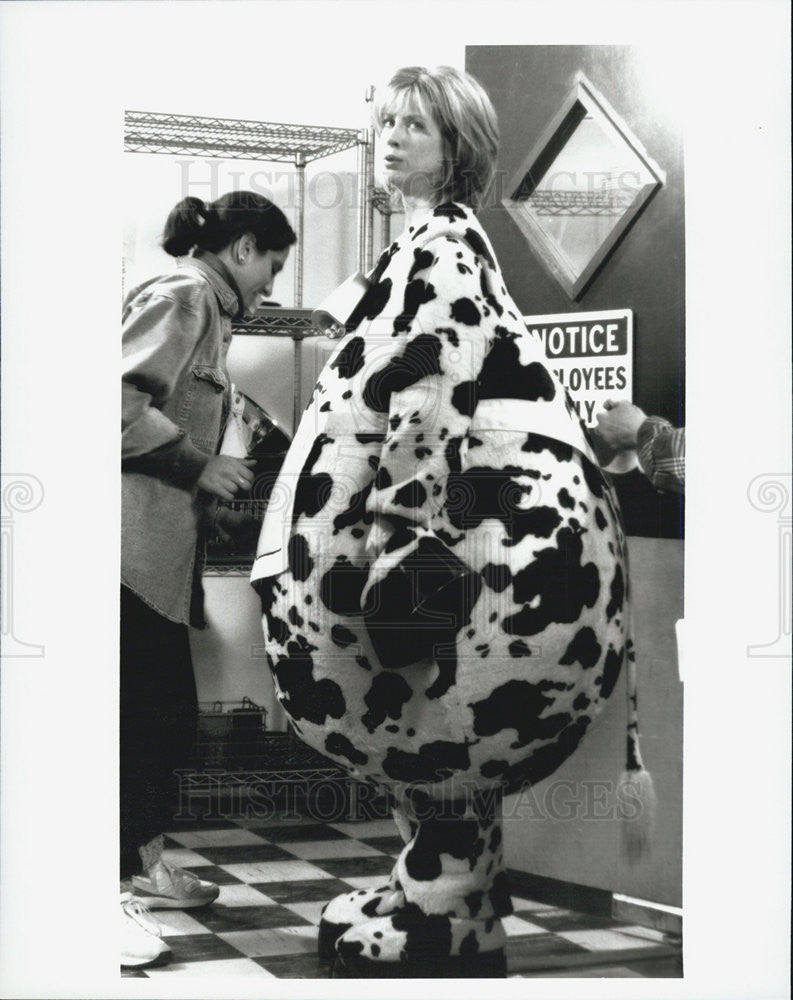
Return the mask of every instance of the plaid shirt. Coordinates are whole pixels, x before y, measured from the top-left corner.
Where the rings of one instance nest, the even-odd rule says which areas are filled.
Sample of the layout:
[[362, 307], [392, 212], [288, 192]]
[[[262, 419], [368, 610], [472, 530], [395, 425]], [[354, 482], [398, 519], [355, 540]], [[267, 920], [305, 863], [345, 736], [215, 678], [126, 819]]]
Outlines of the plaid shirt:
[[638, 458], [641, 467], [656, 489], [682, 494], [684, 490], [685, 476], [685, 428], [676, 429], [663, 418], [651, 416], [644, 421], [638, 432]]

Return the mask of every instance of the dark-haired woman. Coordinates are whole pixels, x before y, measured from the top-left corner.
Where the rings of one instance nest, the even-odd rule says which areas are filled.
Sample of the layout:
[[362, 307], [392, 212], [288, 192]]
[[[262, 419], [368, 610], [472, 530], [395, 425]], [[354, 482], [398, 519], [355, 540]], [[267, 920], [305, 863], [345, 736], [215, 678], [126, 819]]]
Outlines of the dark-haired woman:
[[[586, 430], [507, 291], [491, 245], [474, 213], [495, 171], [498, 132], [494, 110], [478, 81], [452, 67], [400, 69], [378, 100], [377, 119], [386, 182], [402, 198], [407, 229], [382, 255], [338, 349], [322, 373], [283, 469], [300, 470], [290, 511], [272, 514], [284, 520], [282, 555], [264, 543], [254, 568], [278, 698], [304, 740], [392, 798], [405, 845], [386, 884], [337, 896], [325, 908], [319, 930], [320, 953], [334, 961], [335, 976], [503, 976], [506, 970], [504, 917], [511, 912], [499, 812], [500, 795], [547, 778], [572, 753], [614, 688], [623, 661], [630, 663], [624, 536], [613, 495], [598, 469]], [[636, 743], [635, 702], [630, 706], [629, 765], [632, 777], [644, 774]], [[267, 521], [263, 541], [273, 540]]]
[[266, 198], [246, 191], [227, 194], [208, 206], [196, 198], [185, 198], [170, 212], [162, 239], [163, 250], [179, 259], [174, 272], [145, 282], [127, 297], [123, 312], [122, 443], [121, 658], [120, 735], [122, 928], [122, 966], [140, 966], [167, 959], [168, 953], [146, 908], [188, 908], [207, 904], [218, 896], [218, 887], [164, 862], [162, 834], [176, 793], [175, 769], [183, 765], [192, 742], [197, 705], [187, 626], [204, 627], [202, 576], [205, 537], [219, 498], [231, 500], [240, 489], [250, 486], [253, 476], [245, 461], [216, 453], [229, 390], [225, 361], [231, 338], [231, 321], [253, 308], [262, 295], [268, 296], [296, 238], [282, 211]]

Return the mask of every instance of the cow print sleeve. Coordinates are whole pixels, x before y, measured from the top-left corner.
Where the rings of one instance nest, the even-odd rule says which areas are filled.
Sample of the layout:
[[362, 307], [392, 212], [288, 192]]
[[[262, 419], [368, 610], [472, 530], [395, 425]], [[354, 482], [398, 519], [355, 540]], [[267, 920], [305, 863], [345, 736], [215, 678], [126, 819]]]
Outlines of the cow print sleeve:
[[478, 593], [478, 576], [470, 571], [464, 559], [465, 545], [450, 548], [439, 526], [449, 475], [460, 471], [460, 459], [476, 403], [476, 384], [491, 344], [489, 325], [484, 319], [480, 260], [466, 242], [443, 237], [414, 252], [415, 261], [404, 290], [404, 312], [394, 320], [394, 331], [400, 335], [398, 352], [393, 352], [393, 340], [366, 381], [367, 404], [388, 413], [388, 429], [367, 507], [375, 517], [367, 543], [371, 569], [361, 598], [371, 637], [385, 666], [403, 666], [437, 654], [438, 647], [449, 643], [467, 618]]

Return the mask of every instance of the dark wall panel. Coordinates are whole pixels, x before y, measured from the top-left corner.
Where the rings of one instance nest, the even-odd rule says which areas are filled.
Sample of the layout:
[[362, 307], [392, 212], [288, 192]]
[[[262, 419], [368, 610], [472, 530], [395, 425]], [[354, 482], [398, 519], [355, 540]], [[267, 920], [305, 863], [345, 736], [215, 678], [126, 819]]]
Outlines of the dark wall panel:
[[[629, 308], [634, 311], [634, 401], [648, 413], [662, 415], [678, 426], [684, 425], [684, 202], [683, 147], [681, 129], [656, 103], [661, 80], [651, 78], [636, 49], [620, 46], [469, 46], [466, 50], [466, 68], [485, 86], [498, 112], [501, 134], [497, 181], [480, 218], [492, 240], [512, 295], [524, 313], [542, 314]], [[508, 194], [509, 182], [574, 85], [575, 73], [582, 70], [631, 130], [651, 158], [667, 175], [664, 183], [577, 301], [572, 301], [539, 260], [499, 200]], [[645, 506], [654, 499], [637, 473], [619, 484], [629, 532], [636, 534], [678, 535], [682, 514], [678, 502], [659, 496], [652, 512]]]

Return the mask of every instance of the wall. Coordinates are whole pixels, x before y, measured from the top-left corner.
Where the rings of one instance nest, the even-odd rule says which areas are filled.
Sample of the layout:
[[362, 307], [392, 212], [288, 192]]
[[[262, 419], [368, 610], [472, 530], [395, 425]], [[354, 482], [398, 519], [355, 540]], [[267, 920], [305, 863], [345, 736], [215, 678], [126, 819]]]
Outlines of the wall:
[[190, 641], [199, 700], [239, 702], [246, 696], [267, 711], [266, 725], [269, 730], [286, 731], [286, 716], [276, 700], [270, 671], [265, 658], [259, 599], [249, 584], [246, 576], [208, 576], [204, 580], [207, 629], [190, 631]]
[[508, 867], [579, 884], [592, 886], [674, 906], [681, 906], [682, 854], [682, 686], [679, 675], [675, 623], [682, 615], [683, 542], [671, 539], [629, 538], [638, 684], [639, 723], [644, 764], [653, 777], [658, 803], [652, 853], [634, 868], [628, 865], [620, 846], [620, 821], [609, 816], [616, 805], [612, 789], [625, 765], [626, 703], [624, 675], [619, 681], [606, 706], [579, 749], [556, 773], [530, 790], [505, 799], [505, 856]]

